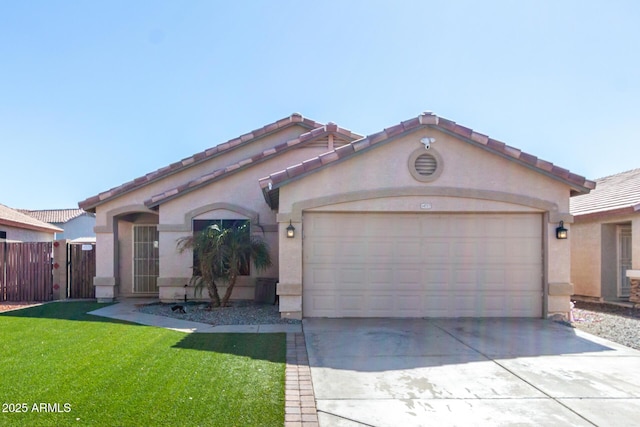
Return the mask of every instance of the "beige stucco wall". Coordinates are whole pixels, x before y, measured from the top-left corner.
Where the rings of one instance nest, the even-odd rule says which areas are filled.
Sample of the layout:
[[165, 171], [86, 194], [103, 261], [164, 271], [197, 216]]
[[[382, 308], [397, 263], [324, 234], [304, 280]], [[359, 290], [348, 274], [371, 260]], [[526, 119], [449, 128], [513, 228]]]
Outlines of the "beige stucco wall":
[[[259, 277], [267, 277], [278, 278], [279, 269], [278, 258], [278, 226], [275, 213], [267, 204], [258, 183], [259, 178], [326, 151], [320, 148], [310, 148], [293, 150], [228, 177], [186, 194], [181, 197], [162, 204], [159, 211], [160, 247], [160, 298], [168, 301], [184, 295], [184, 284], [190, 281], [192, 270], [192, 253], [188, 251], [179, 254], [176, 250], [179, 239], [192, 234], [191, 225], [193, 219], [250, 219], [252, 223], [252, 233], [265, 239], [270, 248], [273, 266], [265, 271], [256, 271], [253, 267], [249, 276], [239, 278], [232, 295], [234, 299], [253, 299], [255, 280]], [[199, 298], [190, 287], [187, 291], [189, 298]], [[219, 292], [223, 293], [225, 289], [224, 285]], [[208, 297], [204, 291], [202, 298]]]
[[[555, 229], [561, 219], [567, 225], [572, 221], [569, 212], [569, 187], [551, 178], [435, 130], [422, 129], [331, 166], [280, 188], [280, 206], [278, 218], [282, 235], [290, 219], [299, 233], [303, 233], [303, 217], [306, 210], [347, 211], [455, 212], [545, 212], [546, 232], [543, 238], [547, 253], [544, 286], [548, 293], [546, 302], [549, 312], [568, 312], [570, 290], [570, 243], [555, 239]], [[281, 240], [280, 254], [281, 310], [284, 315], [299, 316], [301, 308], [302, 276], [301, 239], [286, 241]], [[415, 150], [424, 149], [419, 140], [428, 136], [436, 139], [431, 152], [436, 151], [442, 161], [443, 172], [435, 181], [426, 183], [415, 180], [409, 171], [408, 160]]]
[[[133, 213], [147, 213], [156, 216], [159, 230], [160, 268], [159, 284], [161, 298], [174, 301], [178, 295], [184, 296], [184, 285], [191, 276], [192, 255], [188, 253], [179, 254], [176, 248], [177, 240], [191, 233], [191, 221], [193, 217], [186, 214], [214, 204], [229, 203], [259, 215], [259, 223], [272, 226], [265, 236], [273, 249], [275, 265], [271, 270], [241, 280], [239, 290], [234, 291], [234, 297], [253, 298], [253, 284], [255, 277], [277, 277], [277, 226], [274, 213], [266, 205], [258, 184], [259, 178], [303, 160], [321, 153], [327, 149], [301, 147], [232, 175], [228, 178], [161, 205], [157, 210], [149, 210], [143, 203], [152, 197], [216, 170], [238, 162], [296, 137], [309, 130], [301, 126], [296, 125], [264, 137], [224, 154], [104, 203], [96, 207], [96, 235], [97, 259], [95, 284], [97, 298], [107, 300], [122, 295], [129, 295], [132, 288], [131, 220], [129, 216]], [[213, 209], [198, 213], [197, 218], [223, 214], [225, 210]], [[194, 297], [192, 289], [187, 289], [190, 298]]]
[[571, 230], [571, 248], [572, 252], [571, 269], [571, 277], [574, 284], [575, 295], [601, 299], [617, 299], [618, 263], [617, 254], [618, 250], [617, 225], [632, 225], [632, 247], [633, 269], [640, 268], [640, 233], [636, 233], [635, 230], [640, 230], [640, 214], [631, 215], [604, 215], [599, 217], [577, 216]]
[[50, 242], [54, 240], [54, 232], [49, 232], [32, 230], [20, 228], [4, 225], [0, 225], [0, 231], [6, 231], [6, 242]]

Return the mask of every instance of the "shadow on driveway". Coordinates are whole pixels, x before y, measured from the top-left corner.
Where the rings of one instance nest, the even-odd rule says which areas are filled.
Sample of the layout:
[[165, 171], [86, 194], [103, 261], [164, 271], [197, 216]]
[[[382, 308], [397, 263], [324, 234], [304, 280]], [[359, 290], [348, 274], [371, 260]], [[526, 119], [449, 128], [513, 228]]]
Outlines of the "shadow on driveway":
[[534, 319], [386, 319], [304, 319], [304, 330], [309, 356], [310, 366], [319, 366], [331, 368], [364, 371], [384, 371], [390, 369], [404, 369], [428, 366], [432, 364], [455, 363], [494, 359], [585, 354], [606, 354], [618, 352], [622, 346], [616, 348], [580, 337], [574, 329], [548, 320]]

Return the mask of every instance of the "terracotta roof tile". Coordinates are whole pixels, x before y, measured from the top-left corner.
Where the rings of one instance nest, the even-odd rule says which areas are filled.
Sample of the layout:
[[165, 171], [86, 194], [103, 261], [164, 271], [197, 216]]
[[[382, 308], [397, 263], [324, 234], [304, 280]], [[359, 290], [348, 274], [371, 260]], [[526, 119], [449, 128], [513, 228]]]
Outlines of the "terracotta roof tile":
[[540, 159], [538, 159], [536, 165], [539, 168], [548, 172], [551, 172], [553, 168], [553, 163]]
[[[368, 138], [363, 138], [363, 139], [356, 141], [355, 141], [351, 144], [356, 152], [369, 147], [371, 144], [371, 140]], [[377, 135], [379, 134], [373, 134], [375, 135], [373, 136]]]
[[470, 139], [475, 142], [483, 145], [487, 145], [488, 144], [489, 136], [473, 131], [471, 133]]
[[[164, 202], [179, 196], [184, 193], [208, 184], [225, 176], [236, 172], [259, 162], [280, 154], [297, 146], [303, 145], [307, 142], [332, 134], [348, 140], [353, 140], [362, 137], [339, 127], [322, 126], [300, 135], [296, 138], [279, 144], [262, 152], [233, 164], [206, 174], [179, 186], [172, 190], [154, 196], [144, 202], [148, 207], [152, 208]], [[278, 176], [278, 179], [284, 180], [288, 179], [289, 172], [285, 170], [280, 172], [283, 176]], [[333, 156], [324, 160], [327, 161], [333, 161]], [[304, 166], [300, 164], [300, 169], [304, 171]]]
[[324, 125], [303, 117], [298, 113], [294, 113], [288, 117], [284, 118], [243, 135], [237, 138], [232, 139], [216, 146], [205, 150], [192, 156], [162, 168], [126, 183], [101, 193], [97, 196], [93, 196], [79, 202], [79, 206], [84, 209], [94, 209], [97, 205], [110, 199], [121, 195], [127, 192], [141, 187], [166, 176], [175, 173], [200, 162], [252, 141], [257, 138], [278, 130], [295, 124], [299, 124], [309, 129], [321, 127]]
[[288, 177], [299, 175], [305, 172], [303, 164], [297, 164], [286, 169]]
[[[535, 156], [524, 152], [469, 128], [457, 124], [450, 120], [439, 117], [430, 112], [425, 112], [416, 118], [410, 119], [363, 138], [354, 141], [349, 144], [317, 157], [304, 161], [301, 167], [292, 167], [287, 169], [289, 180], [298, 178], [309, 172], [329, 165], [339, 160], [355, 155], [364, 149], [387, 142], [409, 130], [422, 126], [436, 128], [450, 133], [464, 140], [505, 156], [519, 162], [530, 166], [551, 177], [565, 182], [573, 188], [572, 192], [587, 192], [595, 187], [595, 183], [579, 175], [571, 173], [565, 169], [556, 166], [549, 162], [539, 159]], [[281, 175], [278, 176], [278, 183], [271, 179], [273, 175], [260, 179], [260, 185], [265, 193], [265, 198], [270, 204], [275, 198], [266, 193], [272, 192], [274, 195], [283, 181]]]
[[491, 138], [489, 138], [486, 146], [500, 152], [504, 152], [504, 151], [506, 144], [504, 144], [504, 143]]
[[388, 137], [392, 137], [401, 134], [405, 129], [401, 122], [400, 124], [395, 125], [388, 128], [385, 128], [385, 132], [387, 136]]
[[455, 133], [466, 138], [471, 139], [473, 134], [473, 130], [469, 128], [456, 124], [455, 129]]
[[520, 160], [530, 165], [536, 166], [537, 162], [537, 157], [527, 153], [521, 152], [519, 159]]
[[504, 148], [503, 152], [508, 155], [514, 158], [519, 158], [522, 152], [518, 149], [510, 146], [505, 145]]
[[323, 165], [322, 164], [319, 158], [316, 157], [302, 162], [305, 172], [308, 172], [318, 168]]
[[335, 150], [323, 154], [319, 156], [319, 158], [322, 164], [327, 164], [335, 161], [339, 159], [339, 157], [335, 152]]

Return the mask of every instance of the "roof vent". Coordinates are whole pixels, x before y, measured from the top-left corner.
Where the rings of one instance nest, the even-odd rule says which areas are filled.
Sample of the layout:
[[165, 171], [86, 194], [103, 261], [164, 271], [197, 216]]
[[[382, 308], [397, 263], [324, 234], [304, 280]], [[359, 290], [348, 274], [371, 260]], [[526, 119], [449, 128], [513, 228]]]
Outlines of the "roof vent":
[[430, 176], [434, 174], [437, 169], [438, 163], [436, 157], [430, 154], [426, 153], [422, 154], [416, 158], [414, 166], [417, 173], [423, 176]]
[[421, 182], [428, 182], [436, 180], [439, 177], [443, 170], [443, 163], [441, 155], [431, 147], [427, 153], [423, 147], [414, 151], [409, 157], [408, 166], [409, 171], [413, 178]]

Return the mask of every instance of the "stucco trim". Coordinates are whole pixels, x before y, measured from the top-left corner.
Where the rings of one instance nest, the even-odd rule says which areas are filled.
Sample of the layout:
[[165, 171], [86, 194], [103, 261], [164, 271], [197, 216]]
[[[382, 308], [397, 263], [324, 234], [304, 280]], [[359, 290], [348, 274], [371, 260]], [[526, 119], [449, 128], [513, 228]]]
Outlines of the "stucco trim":
[[157, 229], [162, 232], [188, 232], [192, 231], [192, 219], [199, 215], [216, 210], [226, 210], [235, 212], [248, 218], [253, 225], [260, 227], [259, 220], [259, 213], [241, 206], [233, 204], [221, 202], [217, 202], [199, 207], [195, 209], [188, 211], [184, 214], [184, 222], [180, 224], [160, 224]]
[[[357, 191], [309, 199], [293, 203], [289, 218], [295, 222], [302, 222], [302, 211], [315, 208], [347, 202], [385, 198], [409, 196], [442, 196], [486, 200], [503, 202], [525, 206], [548, 212], [558, 212], [558, 204], [544, 200], [516, 194], [489, 190], [470, 189], [450, 187], [395, 187], [386, 189]], [[278, 220], [286, 217], [278, 215]]]
[[114, 233], [114, 218], [121, 215], [125, 214], [138, 213], [150, 213], [158, 216], [158, 212], [154, 210], [149, 209], [143, 204], [133, 204], [119, 207], [106, 212], [106, 225], [95, 226], [93, 230], [97, 233]]

